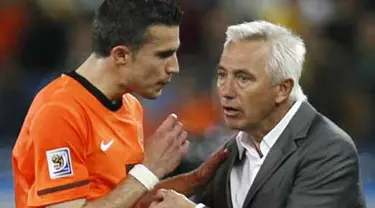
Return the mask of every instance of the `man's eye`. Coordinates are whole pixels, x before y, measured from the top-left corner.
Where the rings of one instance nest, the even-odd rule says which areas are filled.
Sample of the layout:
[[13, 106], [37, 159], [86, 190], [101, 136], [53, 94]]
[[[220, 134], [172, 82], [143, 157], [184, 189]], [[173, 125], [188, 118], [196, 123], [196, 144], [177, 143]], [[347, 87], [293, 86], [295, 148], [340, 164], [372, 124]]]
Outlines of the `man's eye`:
[[245, 81], [249, 80], [249, 77], [248, 77], [244, 75], [237, 75], [237, 78], [241, 80], [241, 81]]
[[217, 77], [220, 78], [224, 78], [225, 77], [225, 73], [221, 72], [217, 72]]
[[163, 58], [167, 58], [171, 56], [176, 52], [174, 51], [167, 51], [165, 52], [161, 52], [157, 54], [158, 57]]

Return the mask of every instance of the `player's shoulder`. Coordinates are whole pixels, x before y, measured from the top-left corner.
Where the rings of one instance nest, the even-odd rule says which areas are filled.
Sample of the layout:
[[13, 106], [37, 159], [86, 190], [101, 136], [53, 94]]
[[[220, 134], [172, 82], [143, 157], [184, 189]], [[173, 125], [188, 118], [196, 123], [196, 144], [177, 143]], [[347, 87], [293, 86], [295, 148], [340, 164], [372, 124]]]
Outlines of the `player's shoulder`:
[[43, 107], [49, 106], [49, 108], [64, 109], [62, 108], [70, 109], [79, 110], [80, 106], [77, 100], [75, 95], [80, 90], [77, 90], [77, 86], [69, 76], [63, 75], [54, 79], [37, 93], [32, 103], [30, 110], [33, 111], [37, 111]]

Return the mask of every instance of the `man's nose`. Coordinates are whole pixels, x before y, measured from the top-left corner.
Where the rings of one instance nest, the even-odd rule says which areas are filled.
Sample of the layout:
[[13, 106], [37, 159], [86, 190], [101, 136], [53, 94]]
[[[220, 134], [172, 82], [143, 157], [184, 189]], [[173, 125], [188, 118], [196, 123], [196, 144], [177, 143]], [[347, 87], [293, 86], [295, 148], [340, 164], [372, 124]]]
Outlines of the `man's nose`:
[[232, 80], [228, 78], [225, 78], [225, 80], [223, 80], [218, 84], [218, 88], [220, 97], [226, 99], [226, 100], [230, 100], [235, 98], [236, 92], [235, 94], [234, 84]]
[[175, 74], [179, 73], [179, 64], [178, 60], [177, 55], [174, 55], [174, 56], [170, 58], [169, 62], [168, 62], [166, 70], [167, 74]]

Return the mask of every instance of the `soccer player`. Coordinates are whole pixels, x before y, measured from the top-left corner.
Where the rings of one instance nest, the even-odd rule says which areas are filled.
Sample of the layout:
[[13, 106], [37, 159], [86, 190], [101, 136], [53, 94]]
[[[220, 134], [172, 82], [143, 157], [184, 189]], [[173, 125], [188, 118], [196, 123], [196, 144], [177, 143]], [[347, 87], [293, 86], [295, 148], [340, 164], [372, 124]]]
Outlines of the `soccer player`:
[[179, 47], [179, 24], [182, 13], [172, 1], [162, 0], [105, 0], [98, 10], [94, 18], [92, 35], [93, 45], [93, 52], [77, 70], [64, 74], [50, 83], [37, 94], [28, 112], [13, 151], [13, 169], [15, 185], [16, 208], [30, 207], [75, 208], [81, 207], [120, 208], [134, 207], [139, 200], [149, 191], [161, 187], [172, 188], [184, 194], [192, 193], [195, 188], [206, 183], [215, 168], [225, 156], [222, 150], [198, 169], [182, 176], [158, 183], [160, 179], [175, 169], [188, 147], [187, 135], [177, 117], [172, 114], [164, 121], [150, 138], [143, 139], [142, 119], [143, 115], [141, 104], [129, 93], [135, 93], [146, 98], [155, 99], [161, 94], [162, 89], [171, 79], [172, 75], [179, 72], [176, 52]]

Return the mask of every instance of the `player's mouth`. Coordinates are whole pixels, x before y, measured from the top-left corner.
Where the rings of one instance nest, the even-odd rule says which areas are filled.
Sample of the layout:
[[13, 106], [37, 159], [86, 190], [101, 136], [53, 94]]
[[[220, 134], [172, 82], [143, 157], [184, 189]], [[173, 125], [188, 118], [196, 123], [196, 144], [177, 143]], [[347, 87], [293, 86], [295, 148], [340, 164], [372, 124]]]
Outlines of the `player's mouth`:
[[170, 83], [171, 81], [171, 77], [167, 77], [169, 78], [162, 80], [158, 82], [158, 85], [160, 85], [164, 86]]
[[160, 90], [166, 86], [166, 85], [170, 83], [170, 81], [168, 80], [165, 80], [157, 82], [156, 86], [158, 89], [159, 90]]

